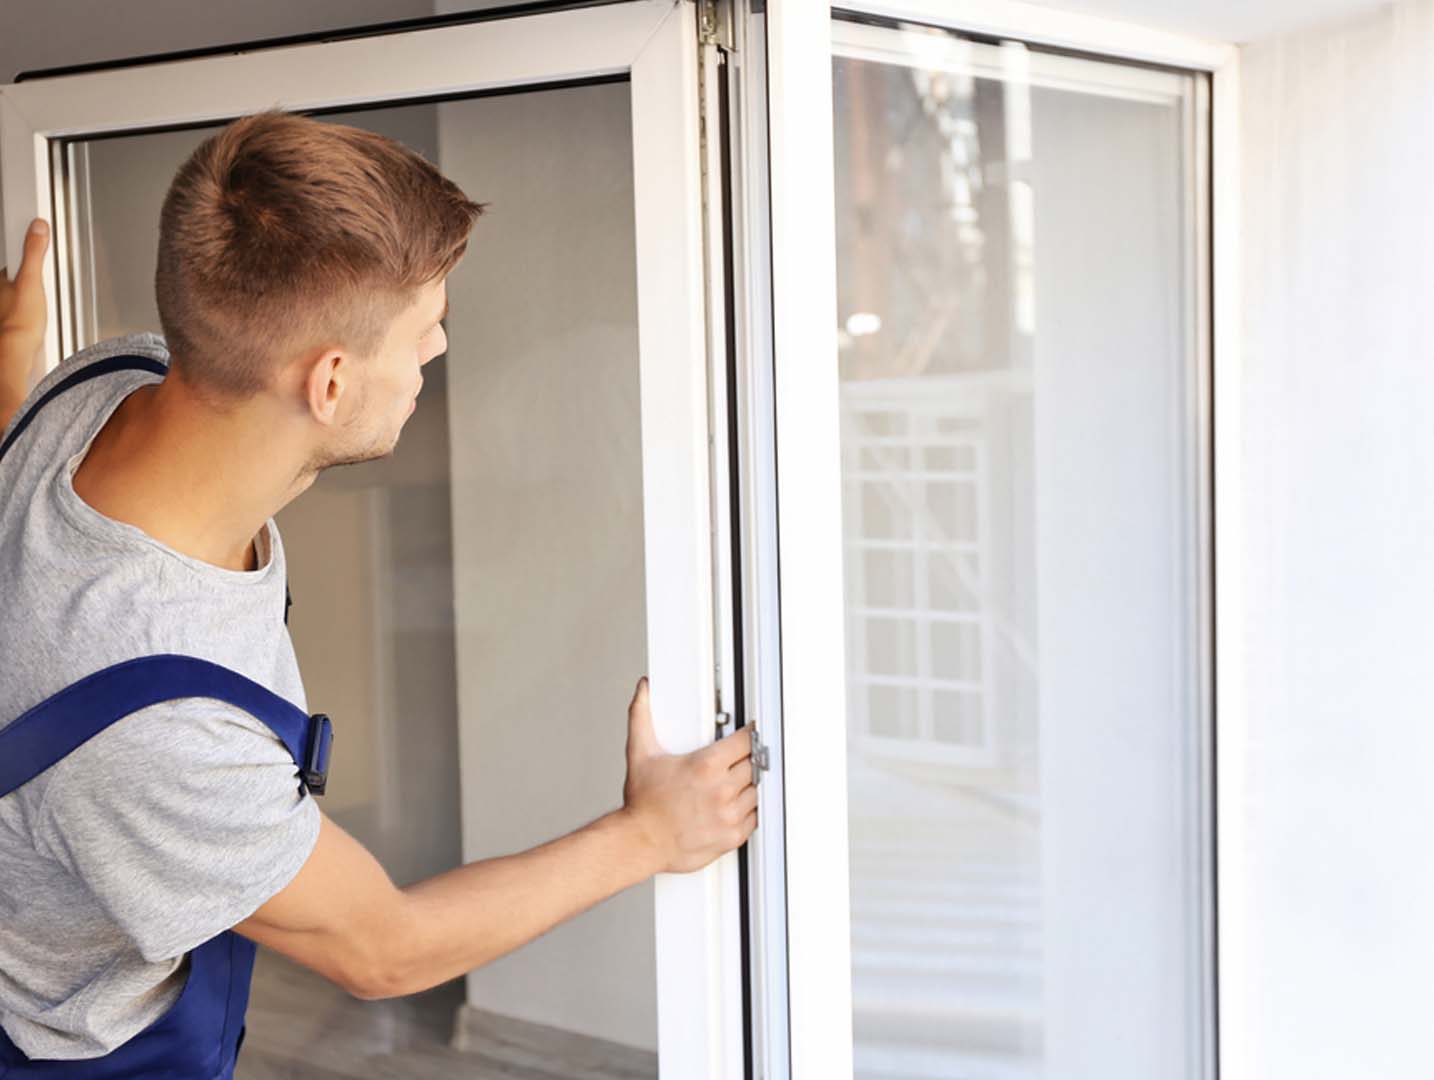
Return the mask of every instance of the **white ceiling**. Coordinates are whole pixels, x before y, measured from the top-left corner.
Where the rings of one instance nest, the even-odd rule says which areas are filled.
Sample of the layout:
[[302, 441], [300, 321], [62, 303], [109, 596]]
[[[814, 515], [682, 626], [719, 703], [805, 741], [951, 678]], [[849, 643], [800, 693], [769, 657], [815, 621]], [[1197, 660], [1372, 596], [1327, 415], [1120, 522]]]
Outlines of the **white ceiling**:
[[1034, 0], [1042, 5], [1068, 11], [1083, 12], [1221, 41], [1243, 43], [1350, 18], [1384, 6], [1390, 0]]

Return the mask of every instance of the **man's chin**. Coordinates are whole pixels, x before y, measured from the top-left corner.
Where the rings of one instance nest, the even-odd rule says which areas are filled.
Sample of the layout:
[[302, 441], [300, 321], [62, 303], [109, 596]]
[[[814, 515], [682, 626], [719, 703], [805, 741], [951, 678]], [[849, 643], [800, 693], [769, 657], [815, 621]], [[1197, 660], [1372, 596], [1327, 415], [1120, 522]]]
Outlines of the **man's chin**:
[[376, 447], [354, 454], [347, 454], [329, 461], [320, 467], [320, 471], [341, 466], [358, 465], [391, 457], [396, 449], [398, 439], [396, 434], [394, 438], [386, 447]]

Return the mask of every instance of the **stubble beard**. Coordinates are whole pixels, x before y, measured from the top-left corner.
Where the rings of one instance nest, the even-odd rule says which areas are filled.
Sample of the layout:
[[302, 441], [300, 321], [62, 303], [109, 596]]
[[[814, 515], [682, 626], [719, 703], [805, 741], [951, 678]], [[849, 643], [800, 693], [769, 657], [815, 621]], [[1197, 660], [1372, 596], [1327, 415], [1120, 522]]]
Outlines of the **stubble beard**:
[[[398, 432], [394, 432], [392, 436], [376, 433], [359, 433], [355, 425], [345, 428], [343, 440], [335, 445], [321, 449], [310, 461], [305, 471], [315, 477], [326, 469], [342, 466], [360, 464], [390, 456], [396, 448]], [[356, 411], [357, 416], [364, 416], [364, 400]]]

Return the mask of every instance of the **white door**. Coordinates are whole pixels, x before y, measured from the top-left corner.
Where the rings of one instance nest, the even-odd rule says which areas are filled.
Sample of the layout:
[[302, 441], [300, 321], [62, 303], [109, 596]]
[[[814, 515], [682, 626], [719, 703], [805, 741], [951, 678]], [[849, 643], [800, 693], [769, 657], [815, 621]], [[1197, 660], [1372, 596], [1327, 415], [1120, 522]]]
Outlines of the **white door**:
[[1215, 1074], [1210, 215], [1212, 82], [1216, 140], [1228, 139], [1227, 48], [1018, 3], [856, 0], [836, 5], [750, 4], [740, 21], [769, 105], [740, 142], [762, 164], [743, 177], [747, 235], [770, 246], [770, 280], [749, 281], [744, 302], [766, 331], [749, 337], [744, 371], [747, 516], [743, 523], [758, 724], [773, 749], [752, 897], [760, 954], [755, 1025], [764, 1075], [930, 1078], [1205, 1077]]
[[[497, 17], [341, 40], [30, 79], [0, 89], [6, 248], [13, 266], [27, 220], [43, 215], [57, 226], [46, 279], [51, 313], [46, 366], [99, 338], [155, 326], [149, 317], [153, 222], [164, 175], [206, 131], [235, 116], [276, 105], [375, 128], [428, 145], [473, 198], [493, 202], [450, 285], [450, 356], [415, 433], [390, 462], [327, 479], [282, 515], [296, 597], [292, 627], [311, 698], [351, 717], [350, 738], [337, 740], [332, 808], [384, 855], [396, 879], [541, 842], [620, 802], [625, 690], [646, 669], [660, 738], [670, 751], [690, 750], [714, 738], [716, 676], [702, 193], [699, 148], [698, 34], [693, 4], [638, 0], [541, 14]], [[621, 897], [468, 979], [463, 1008], [545, 1025], [615, 1044], [613, 1063], [642, 1075], [645, 1058], [621, 1052], [657, 1048], [663, 1076], [730, 1080], [743, 1074], [744, 1039], [736, 853], [697, 874], [660, 877], [646, 894]], [[344, 1052], [362, 1063], [396, 1052], [402, 1016], [371, 1012]], [[257, 990], [255, 1013], [288, 1008]], [[425, 823], [442, 819], [450, 840], [434, 843]], [[550, 217], [559, 212], [576, 232], [560, 238]], [[465, 1037], [484, 1037], [481, 1018]]]

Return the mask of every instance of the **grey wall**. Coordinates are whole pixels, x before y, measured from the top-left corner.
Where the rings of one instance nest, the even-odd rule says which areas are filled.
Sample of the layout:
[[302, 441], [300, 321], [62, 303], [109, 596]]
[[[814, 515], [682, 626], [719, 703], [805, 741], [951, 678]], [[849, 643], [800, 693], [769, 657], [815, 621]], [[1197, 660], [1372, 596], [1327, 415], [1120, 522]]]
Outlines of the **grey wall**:
[[[621, 804], [627, 705], [636, 678], [646, 670], [644, 558], [630, 112], [626, 83], [480, 99], [439, 105], [440, 166], [475, 198], [491, 202], [463, 262], [449, 279], [449, 389], [464, 841], [467, 860], [515, 851], [552, 839]], [[650, 880], [608, 901], [511, 955], [469, 975], [469, 1002], [475, 1006], [649, 1049], [657, 1048], [653, 892]]]

